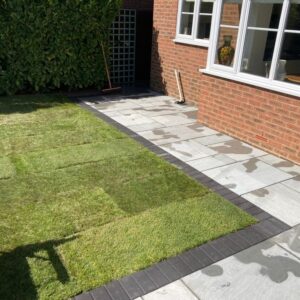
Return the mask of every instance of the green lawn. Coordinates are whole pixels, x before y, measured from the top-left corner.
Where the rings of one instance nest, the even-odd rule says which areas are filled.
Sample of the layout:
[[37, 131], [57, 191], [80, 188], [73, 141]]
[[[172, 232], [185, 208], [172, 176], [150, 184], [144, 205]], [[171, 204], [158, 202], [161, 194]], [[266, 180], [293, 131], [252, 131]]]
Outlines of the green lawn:
[[146, 267], [154, 263], [215, 238], [244, 227], [255, 222], [253, 218], [191, 179], [171, 165], [162, 160], [122, 133], [62, 97], [56, 96], [17, 96], [0, 98], [0, 299], [66, 299], [82, 291], [88, 290]]

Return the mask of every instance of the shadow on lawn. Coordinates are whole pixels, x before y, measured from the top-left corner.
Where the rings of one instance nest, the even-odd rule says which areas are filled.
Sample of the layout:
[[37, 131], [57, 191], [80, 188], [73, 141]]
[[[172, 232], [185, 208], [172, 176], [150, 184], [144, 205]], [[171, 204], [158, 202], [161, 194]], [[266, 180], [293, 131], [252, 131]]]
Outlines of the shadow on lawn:
[[[31, 277], [30, 267], [27, 260], [29, 258], [33, 258], [51, 262], [52, 265], [57, 275], [57, 279], [62, 283], [65, 283], [69, 281], [69, 275], [60, 258], [56, 252], [55, 247], [67, 243], [77, 238], [75, 237], [74, 237], [64, 239], [47, 241], [48, 242], [27, 245], [18, 247], [10, 252], [0, 252], [0, 299], [23, 299], [21, 300], [29, 299], [31, 300], [38, 299], [37, 289]], [[48, 258], [42, 257], [35, 254], [40, 251], [46, 251]]]
[[0, 116], [3, 115], [17, 113], [30, 113], [37, 110], [50, 108], [68, 103], [73, 103], [66, 97], [55, 95], [50, 94], [46, 95], [40, 95], [26, 95], [6, 96], [0, 97]]

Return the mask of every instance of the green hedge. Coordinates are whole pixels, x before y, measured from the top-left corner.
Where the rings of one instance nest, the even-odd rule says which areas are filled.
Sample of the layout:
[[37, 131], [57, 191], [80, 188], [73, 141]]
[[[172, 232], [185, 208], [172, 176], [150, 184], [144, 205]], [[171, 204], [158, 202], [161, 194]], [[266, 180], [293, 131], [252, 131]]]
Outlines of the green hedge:
[[64, 87], [73, 88], [79, 88], [91, 86], [101, 86], [105, 79], [104, 63], [100, 46], [101, 41], [106, 42], [108, 37], [108, 29], [119, 9], [121, 0], [0, 0], [0, 94], [11, 94], [21, 91], [42, 91], [46, 89], [55, 89]]

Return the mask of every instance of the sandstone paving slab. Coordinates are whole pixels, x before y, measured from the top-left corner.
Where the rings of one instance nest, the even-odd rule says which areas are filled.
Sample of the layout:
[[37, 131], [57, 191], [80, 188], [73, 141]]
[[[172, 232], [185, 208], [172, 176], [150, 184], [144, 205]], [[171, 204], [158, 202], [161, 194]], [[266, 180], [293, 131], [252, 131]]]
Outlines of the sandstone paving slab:
[[143, 295], [143, 300], [198, 300], [196, 296], [194, 296], [192, 292], [180, 281], [176, 281], [163, 287], [155, 291], [144, 296]]
[[300, 260], [290, 253], [273, 242], [266, 241], [228, 258], [185, 277], [181, 280], [201, 299], [206, 300], [251, 300], [255, 299], [274, 300], [281, 300], [286, 299], [293, 300], [300, 299], [300, 282]]
[[208, 145], [212, 145], [221, 143], [234, 140], [233, 139], [233, 138], [227, 135], [221, 133], [217, 133], [216, 131], [216, 134], [204, 137], [198, 138], [197, 141], [198, 142], [202, 144], [207, 146]]
[[108, 111], [104, 113], [106, 114], [105, 115], [112, 118], [113, 117], [120, 117], [124, 114], [122, 114], [118, 111]]
[[300, 166], [290, 161], [285, 160], [279, 157], [269, 154], [258, 158], [261, 160], [281, 170], [294, 176], [296, 176], [300, 175]]
[[300, 176], [297, 176], [289, 180], [282, 182], [282, 184], [300, 193]]
[[137, 108], [138, 105], [124, 100], [122, 101], [115, 101], [105, 102], [93, 105], [94, 107], [100, 111], [104, 112], [104, 113], [108, 111], [120, 111]]
[[285, 180], [289, 179], [293, 176], [277, 169], [261, 161], [256, 158], [253, 158], [246, 161], [240, 162], [217, 168], [202, 172], [203, 173], [236, 193], [240, 195], [248, 193]]
[[170, 114], [186, 112], [197, 112], [197, 110], [195, 107], [191, 106], [187, 106], [183, 108], [170, 104], [166, 104], [164, 105], [157, 105], [146, 107], [137, 107], [135, 110], [144, 115], [147, 116], [153, 117], [154, 116], [158, 116]]
[[172, 98], [167, 96], [155, 96], [151, 97], [140, 97], [137, 99], [128, 99], [127, 101], [131, 103], [138, 105], [136, 106], [146, 107], [150, 107], [155, 106], [159, 107], [165, 105], [173, 105], [171, 104], [175, 102], [175, 99]]
[[300, 224], [300, 193], [299, 193], [280, 183], [260, 189], [259, 189], [243, 195], [244, 198], [287, 224], [293, 226]]
[[112, 119], [125, 126], [131, 126], [136, 125], [149, 123], [153, 123], [153, 120], [142, 115], [138, 114], [129, 114], [131, 115], [127, 115], [115, 116], [111, 117]]
[[150, 131], [154, 129], [164, 128], [166, 126], [160, 123], [156, 122], [152, 121], [154, 122], [149, 123], [141, 124], [136, 125], [128, 126], [128, 128], [138, 133], [145, 131]]
[[300, 259], [300, 225], [299, 225], [273, 238], [272, 237], [272, 241], [278, 244], [282, 247], [286, 249], [294, 255]]
[[171, 126], [187, 124], [194, 122], [196, 119], [196, 115], [193, 113], [195, 112], [189, 112], [185, 113], [171, 114], [161, 116], [157, 116], [153, 117], [153, 120], [160, 123], [164, 124], [166, 127]]
[[217, 144], [212, 145], [209, 147], [220, 154], [225, 154], [231, 158], [237, 161], [241, 161], [256, 157], [262, 156], [267, 154], [267, 153], [250, 145], [235, 139], [232, 139], [225, 142]]
[[140, 135], [149, 140], [157, 145], [161, 145], [184, 140], [192, 139], [203, 136], [214, 134], [215, 131], [204, 126], [202, 126], [196, 123], [192, 123], [190, 124], [167, 127], [145, 131]]
[[229, 157], [225, 155], [219, 154], [217, 154], [215, 155], [199, 159], [188, 161], [187, 164], [188, 164], [199, 171], [204, 171], [218, 167], [224, 166], [230, 164], [235, 163], [235, 161]]
[[168, 144], [159, 147], [170, 153], [179, 159], [186, 162], [188, 161], [197, 159], [210, 156], [216, 154], [216, 152], [207, 147], [202, 145], [198, 143], [193, 140], [189, 140], [185, 141], [181, 141]]
[[[240, 141], [196, 123], [197, 110], [190, 106], [179, 106], [174, 103], [175, 99], [166, 96], [147, 95], [137, 97], [127, 97], [111, 103], [91, 100], [91, 106], [99, 105], [97, 109], [121, 124], [142, 135], [162, 148], [238, 194], [247, 196], [251, 201], [282, 221], [291, 225], [298, 224], [298, 199], [296, 195], [300, 194], [300, 179], [298, 166], [274, 156]], [[177, 281], [136, 300], [169, 299], [259, 299], [300, 299], [299, 290], [299, 279], [300, 275], [299, 262], [299, 226], [254, 247], [248, 249], [186, 277], [182, 280]]]

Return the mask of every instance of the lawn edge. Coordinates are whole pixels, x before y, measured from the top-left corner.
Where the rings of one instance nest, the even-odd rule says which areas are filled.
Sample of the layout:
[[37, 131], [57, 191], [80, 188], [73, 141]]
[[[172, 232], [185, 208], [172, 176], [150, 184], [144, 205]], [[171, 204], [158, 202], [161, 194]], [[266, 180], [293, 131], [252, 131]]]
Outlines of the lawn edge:
[[227, 188], [172, 155], [141, 136], [137, 133], [122, 125], [84, 102], [83, 98], [73, 97], [67, 97], [82, 108], [87, 110], [97, 117], [116, 128], [130, 137], [164, 160], [170, 163], [190, 177], [255, 218], [258, 222], [245, 228], [235, 232], [229, 233], [192, 249], [186, 251], [176, 256], [159, 262], [147, 268], [109, 283], [93, 290], [74, 296], [73, 300], [132, 300], [147, 294], [155, 290], [172, 282], [246, 249], [268, 239], [285, 231], [291, 229], [291, 227]]

